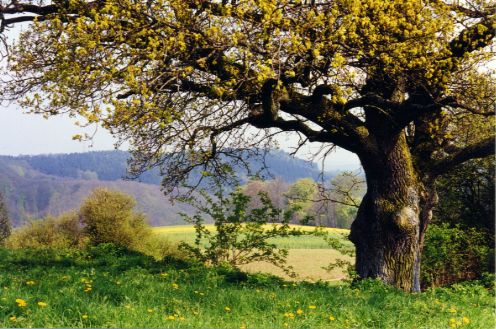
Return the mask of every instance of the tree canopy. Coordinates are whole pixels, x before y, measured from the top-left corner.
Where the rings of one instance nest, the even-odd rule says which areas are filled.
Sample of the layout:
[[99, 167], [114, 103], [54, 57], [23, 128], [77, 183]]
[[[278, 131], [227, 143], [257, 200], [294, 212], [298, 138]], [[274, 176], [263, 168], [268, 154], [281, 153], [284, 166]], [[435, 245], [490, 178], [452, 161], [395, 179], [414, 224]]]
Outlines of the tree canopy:
[[[165, 159], [174, 158], [169, 162], [167, 186], [177, 184], [194, 167], [207, 163], [221, 170], [216, 155], [236, 148], [269, 143], [277, 131], [294, 131], [301, 136], [300, 143], [311, 142], [331, 143], [361, 155], [375, 151], [374, 135], [409, 129], [414, 149], [424, 157], [432, 171], [440, 172], [476, 153], [487, 153], [493, 144], [492, 121], [496, 91], [493, 71], [486, 65], [495, 58], [492, 43], [495, 27], [494, 3], [490, 1], [468, 1], [465, 7], [455, 2], [437, 0], [393, 1], [355, 1], [241, 0], [237, 1], [173, 0], [139, 1], [133, 0], [59, 1], [2, 1], [2, 31], [23, 20], [33, 22], [10, 50], [7, 68], [10, 78], [3, 86], [3, 99], [13, 99], [37, 112], [48, 115], [65, 112], [82, 116], [81, 124], [100, 122], [135, 149], [135, 171], [163, 164]], [[247, 129], [248, 125], [263, 129], [265, 134]], [[464, 151], [458, 149], [460, 142], [471, 145]], [[417, 121], [428, 116], [427, 124]]]

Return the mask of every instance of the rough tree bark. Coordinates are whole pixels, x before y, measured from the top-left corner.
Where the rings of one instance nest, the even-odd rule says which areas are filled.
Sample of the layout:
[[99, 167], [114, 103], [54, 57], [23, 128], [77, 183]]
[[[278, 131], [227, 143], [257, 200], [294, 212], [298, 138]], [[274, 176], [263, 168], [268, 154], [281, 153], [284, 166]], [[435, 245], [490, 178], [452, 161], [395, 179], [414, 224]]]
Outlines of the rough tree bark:
[[424, 200], [427, 192], [419, 174], [415, 169], [410, 152], [407, 146], [405, 134], [401, 132], [393, 139], [381, 141], [379, 151], [372, 158], [362, 159], [367, 181], [367, 192], [360, 206], [356, 219], [352, 225], [350, 238], [356, 247], [356, 269], [359, 276], [363, 278], [380, 278], [385, 282], [407, 291], [419, 291], [418, 270], [426, 221], [422, 217], [431, 212], [426, 208], [427, 204]]

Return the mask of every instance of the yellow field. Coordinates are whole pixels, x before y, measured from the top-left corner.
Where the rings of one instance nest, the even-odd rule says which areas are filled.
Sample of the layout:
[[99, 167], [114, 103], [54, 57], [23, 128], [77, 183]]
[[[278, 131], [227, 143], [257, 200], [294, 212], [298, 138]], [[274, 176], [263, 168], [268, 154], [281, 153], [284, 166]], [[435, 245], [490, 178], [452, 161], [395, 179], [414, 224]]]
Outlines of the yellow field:
[[[176, 225], [174, 226], [167, 226], [153, 227], [153, 232], [157, 234], [167, 234], [188, 233], [193, 233], [195, 228], [191, 225]], [[333, 228], [323, 228], [324, 231], [332, 233], [338, 233], [349, 234], [349, 230], [345, 229]], [[300, 229], [304, 231], [312, 231], [316, 228], [313, 226], [307, 226], [290, 224], [289, 227]], [[216, 227], [212, 224], [205, 224], [205, 227], [209, 230], [214, 231]], [[273, 225], [281, 225], [279, 224], [268, 224], [264, 227], [270, 227]]]
[[[345, 278], [345, 274], [344, 269], [335, 269], [330, 272], [322, 269], [338, 258], [352, 261], [351, 257], [343, 255], [337, 251], [330, 248], [328, 244], [322, 237], [314, 236], [302, 236], [300, 237], [279, 238], [271, 240], [278, 246], [289, 250], [289, 254], [287, 259], [288, 265], [293, 266], [294, 270], [298, 276], [296, 280], [302, 280], [315, 281], [319, 280], [330, 281], [337, 281]], [[181, 225], [177, 226], [170, 226], [154, 227], [153, 232], [158, 235], [162, 236], [172, 242], [182, 242], [193, 243], [195, 236], [195, 231], [193, 225]], [[270, 264], [263, 262], [256, 262], [242, 267], [242, 269], [251, 272], [265, 272], [280, 276], [289, 279], [289, 277], [280, 269]], [[333, 236], [342, 239], [346, 245], [352, 248], [352, 244], [344, 238], [349, 234], [349, 230], [333, 228], [323, 228], [324, 231], [328, 232]], [[291, 225], [291, 227], [307, 231], [313, 231], [316, 227], [309, 226]], [[211, 231], [215, 231], [214, 225], [210, 224], [206, 225], [206, 228]]]

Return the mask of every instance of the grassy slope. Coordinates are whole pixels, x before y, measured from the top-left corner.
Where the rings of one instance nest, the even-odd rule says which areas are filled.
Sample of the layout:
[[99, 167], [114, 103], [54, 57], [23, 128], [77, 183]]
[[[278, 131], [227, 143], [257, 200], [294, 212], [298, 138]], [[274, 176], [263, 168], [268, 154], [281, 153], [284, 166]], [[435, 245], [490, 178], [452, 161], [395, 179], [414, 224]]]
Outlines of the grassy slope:
[[[282, 282], [262, 276], [239, 277], [229, 272], [170, 262], [157, 263], [138, 255], [114, 257], [107, 250], [94, 255], [69, 255], [21, 251], [0, 250], [0, 327], [159, 327], [182, 328], [373, 328], [446, 328], [452, 325], [462, 328], [493, 328], [495, 324], [494, 311], [494, 296], [480, 286], [458, 286], [447, 289], [439, 289], [417, 294], [408, 294], [374, 283], [366, 282], [354, 288], [324, 284], [296, 283]], [[27, 304], [22, 307], [16, 306], [16, 299], [23, 299]], [[40, 306], [37, 302], [44, 302], [47, 306]]]
[[[279, 247], [289, 249], [289, 254], [287, 259], [288, 265], [293, 266], [298, 280], [304, 280], [315, 281], [319, 280], [332, 281], [343, 279], [345, 276], [343, 269], [335, 269], [329, 272], [322, 268], [326, 266], [337, 259], [352, 260], [351, 258], [329, 248], [328, 244], [322, 237], [314, 236], [302, 236], [298, 237], [280, 238], [271, 240]], [[153, 228], [154, 233], [164, 237], [172, 242], [179, 242], [184, 241], [190, 243], [194, 242], [195, 235], [194, 227], [190, 225], [180, 225], [178, 226], [165, 226]], [[259, 272], [264, 272], [280, 276], [286, 279], [290, 279], [282, 270], [270, 264], [261, 262], [257, 262], [242, 267], [242, 269], [252, 273]], [[333, 228], [325, 228], [324, 230], [332, 236], [339, 238], [342, 242], [351, 246], [351, 243], [343, 238], [349, 234], [349, 230]], [[308, 226], [291, 225], [291, 227], [307, 231], [311, 231], [316, 228]], [[206, 225], [207, 229], [214, 230], [214, 225]]]

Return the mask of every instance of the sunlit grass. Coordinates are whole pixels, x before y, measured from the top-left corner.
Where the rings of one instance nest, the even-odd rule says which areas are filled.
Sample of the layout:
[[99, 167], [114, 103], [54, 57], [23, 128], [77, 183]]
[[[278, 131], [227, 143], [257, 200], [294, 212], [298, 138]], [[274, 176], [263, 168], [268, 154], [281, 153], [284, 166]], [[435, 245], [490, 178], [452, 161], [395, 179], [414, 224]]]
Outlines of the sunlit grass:
[[[270, 239], [269, 242], [274, 243], [280, 248], [285, 248], [289, 250], [289, 254], [287, 260], [287, 265], [292, 266], [297, 275], [296, 280], [306, 280], [315, 281], [319, 280], [330, 281], [336, 281], [345, 278], [345, 269], [336, 269], [330, 272], [323, 269], [338, 259], [353, 261], [351, 257], [343, 255], [330, 247], [328, 242], [321, 236], [309, 235], [303, 235], [301, 236], [283, 237]], [[195, 231], [193, 225], [182, 225], [178, 226], [170, 226], [154, 227], [152, 232], [174, 243], [186, 242], [193, 245], [195, 238]], [[242, 269], [252, 273], [259, 272], [263, 272], [289, 279], [288, 275], [278, 268], [266, 262], [256, 262], [242, 267]], [[350, 230], [332, 228], [320, 228], [330, 236], [338, 239], [347, 247], [352, 249], [353, 245], [346, 238]], [[308, 232], [313, 232], [316, 228], [312, 226], [290, 225], [293, 228]], [[206, 228], [215, 233], [215, 226], [207, 223]], [[267, 228], [275, 224], [267, 224]]]
[[[271, 239], [270, 242], [274, 242], [279, 248], [296, 249], [326, 249], [330, 247], [323, 237], [307, 235], [282, 238]], [[154, 227], [153, 232], [158, 235], [162, 236], [172, 242], [180, 242], [193, 243], [195, 239], [195, 231], [193, 225], [181, 225], [177, 226], [168, 226]], [[344, 238], [349, 234], [349, 230], [334, 228], [320, 228], [325, 232], [329, 233], [330, 236], [341, 239], [343, 242], [351, 247], [351, 243]], [[316, 228], [312, 226], [290, 225], [291, 228], [298, 229], [307, 232], [313, 232]], [[215, 232], [215, 226], [212, 224], [206, 224], [205, 226], [210, 232]], [[277, 224], [266, 224], [267, 229], [272, 225], [279, 225]]]
[[476, 328], [493, 328], [495, 324], [494, 311], [494, 295], [478, 285], [460, 285], [452, 288], [431, 290], [420, 294], [408, 294], [377, 283], [367, 282], [353, 288], [346, 285], [339, 285], [284, 282], [267, 276], [237, 276], [235, 272], [172, 261], [157, 262], [138, 255], [111, 256], [108, 252], [97, 255], [54, 253], [27, 253], [21, 250], [15, 251], [0, 250], [0, 327], [151, 327], [174, 328], [405, 328]]

